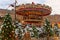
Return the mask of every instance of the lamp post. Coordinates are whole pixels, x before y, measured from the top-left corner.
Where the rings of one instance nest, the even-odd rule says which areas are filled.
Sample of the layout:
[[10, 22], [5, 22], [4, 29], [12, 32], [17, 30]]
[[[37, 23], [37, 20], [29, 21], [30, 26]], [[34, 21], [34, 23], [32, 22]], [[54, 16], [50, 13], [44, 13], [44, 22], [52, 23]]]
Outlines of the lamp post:
[[16, 20], [16, 0], [15, 1], [14, 9], [15, 13], [15, 22]]

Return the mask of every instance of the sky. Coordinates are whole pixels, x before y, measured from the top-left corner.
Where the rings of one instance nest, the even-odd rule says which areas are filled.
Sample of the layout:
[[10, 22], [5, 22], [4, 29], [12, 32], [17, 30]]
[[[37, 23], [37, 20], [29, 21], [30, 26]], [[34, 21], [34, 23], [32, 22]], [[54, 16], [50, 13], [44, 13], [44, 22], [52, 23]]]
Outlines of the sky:
[[[18, 4], [21, 4], [32, 3], [32, 2], [37, 3], [48, 5], [51, 7], [52, 7], [52, 11], [51, 15], [60, 14], [60, 0], [17, 0]], [[16, 1], [12, 0], [0, 0], [0, 9], [12, 9], [12, 7], [10, 7], [8, 8], [9, 5], [14, 3]]]

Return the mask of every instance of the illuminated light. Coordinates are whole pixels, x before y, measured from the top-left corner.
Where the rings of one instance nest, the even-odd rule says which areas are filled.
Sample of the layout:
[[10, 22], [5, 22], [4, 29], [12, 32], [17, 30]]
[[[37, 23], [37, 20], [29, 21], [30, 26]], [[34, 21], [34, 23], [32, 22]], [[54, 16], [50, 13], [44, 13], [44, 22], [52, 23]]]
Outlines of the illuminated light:
[[21, 22], [24, 23], [24, 21]]
[[54, 28], [54, 24], [56, 23], [52, 22], [52, 28]]
[[60, 29], [60, 22], [58, 22], [58, 26]]

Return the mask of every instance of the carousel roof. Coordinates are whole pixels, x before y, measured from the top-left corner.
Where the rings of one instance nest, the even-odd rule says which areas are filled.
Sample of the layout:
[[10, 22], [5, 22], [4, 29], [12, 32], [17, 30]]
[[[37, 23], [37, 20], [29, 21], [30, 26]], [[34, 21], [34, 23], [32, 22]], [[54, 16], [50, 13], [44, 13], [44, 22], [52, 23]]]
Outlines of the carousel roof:
[[38, 15], [42, 16], [49, 15], [50, 14], [52, 10], [51, 7], [48, 6], [44, 4], [43, 5], [41, 4], [36, 4], [32, 2], [32, 4], [23, 4], [17, 7], [16, 8], [16, 13], [20, 15]]

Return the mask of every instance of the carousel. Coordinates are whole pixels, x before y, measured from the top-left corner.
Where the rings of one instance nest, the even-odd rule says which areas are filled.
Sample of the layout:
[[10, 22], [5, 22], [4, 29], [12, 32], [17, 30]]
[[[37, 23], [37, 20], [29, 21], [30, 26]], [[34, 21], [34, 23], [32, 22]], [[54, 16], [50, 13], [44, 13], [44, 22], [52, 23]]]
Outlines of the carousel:
[[48, 6], [44, 4], [43, 5], [41, 4], [35, 4], [33, 1], [30, 5], [30, 3], [20, 5], [16, 7], [16, 11], [17, 15], [20, 15], [24, 17], [19, 21], [23, 23], [22, 24], [26, 25], [27, 24], [38, 26], [40, 26], [44, 23], [43, 20], [44, 20], [43, 17], [49, 15], [50, 15], [51, 11], [52, 11], [51, 7]]

